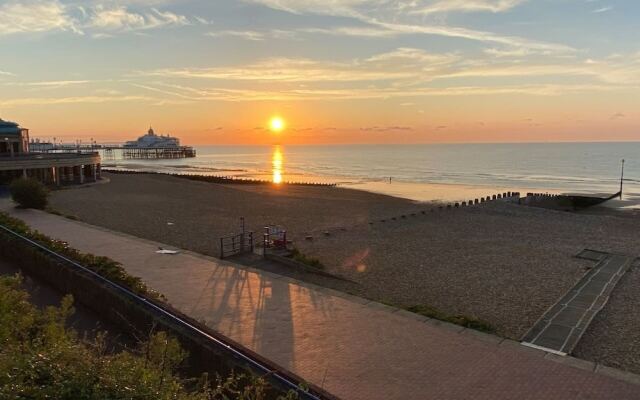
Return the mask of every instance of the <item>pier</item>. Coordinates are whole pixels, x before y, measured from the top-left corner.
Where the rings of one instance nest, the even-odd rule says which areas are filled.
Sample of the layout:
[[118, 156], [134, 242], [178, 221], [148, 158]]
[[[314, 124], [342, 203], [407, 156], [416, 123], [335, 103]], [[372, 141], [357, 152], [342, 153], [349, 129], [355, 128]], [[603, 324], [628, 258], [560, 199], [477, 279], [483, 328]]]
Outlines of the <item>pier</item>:
[[104, 159], [108, 160], [123, 159], [170, 159], [191, 158], [196, 157], [196, 150], [190, 146], [166, 147], [134, 147], [122, 145], [84, 144], [57, 144], [37, 142], [31, 142], [30, 147], [33, 152], [44, 153], [91, 153], [99, 151]]
[[194, 148], [185, 146], [174, 148], [143, 148], [121, 147], [108, 147], [104, 148], [104, 155], [105, 159], [115, 158], [114, 152], [120, 152], [123, 159], [168, 159], [191, 158], [196, 157], [196, 151]]

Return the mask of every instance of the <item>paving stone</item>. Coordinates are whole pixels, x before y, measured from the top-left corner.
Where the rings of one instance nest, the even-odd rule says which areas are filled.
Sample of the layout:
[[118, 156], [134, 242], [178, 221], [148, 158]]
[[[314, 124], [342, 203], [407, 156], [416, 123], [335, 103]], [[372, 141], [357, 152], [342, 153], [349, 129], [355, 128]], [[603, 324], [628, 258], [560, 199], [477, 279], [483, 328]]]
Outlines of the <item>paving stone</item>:
[[563, 356], [551, 353], [547, 353], [545, 356], [546, 359], [549, 359], [554, 361], [560, 363], [573, 366], [573, 367], [578, 368], [589, 371], [595, 371], [596, 363], [590, 361], [584, 360], [569, 356]]

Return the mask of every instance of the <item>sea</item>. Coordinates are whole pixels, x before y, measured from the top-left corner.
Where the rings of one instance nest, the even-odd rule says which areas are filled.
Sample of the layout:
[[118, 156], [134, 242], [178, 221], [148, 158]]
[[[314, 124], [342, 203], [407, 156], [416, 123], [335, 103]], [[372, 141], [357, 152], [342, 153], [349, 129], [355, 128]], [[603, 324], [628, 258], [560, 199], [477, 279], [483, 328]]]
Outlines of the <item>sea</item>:
[[592, 143], [454, 144], [368, 145], [325, 145], [303, 146], [283, 145], [261, 146], [196, 146], [197, 158], [158, 160], [126, 160], [116, 157], [104, 157], [103, 166], [117, 169], [187, 174], [226, 176], [242, 179], [260, 179], [275, 182], [335, 183], [339, 186], [364, 190], [422, 201], [460, 201], [507, 191], [584, 194], [612, 194], [619, 191], [624, 159], [624, 180], [623, 199], [611, 202], [616, 207], [637, 207], [640, 202], [640, 142], [614, 143]]

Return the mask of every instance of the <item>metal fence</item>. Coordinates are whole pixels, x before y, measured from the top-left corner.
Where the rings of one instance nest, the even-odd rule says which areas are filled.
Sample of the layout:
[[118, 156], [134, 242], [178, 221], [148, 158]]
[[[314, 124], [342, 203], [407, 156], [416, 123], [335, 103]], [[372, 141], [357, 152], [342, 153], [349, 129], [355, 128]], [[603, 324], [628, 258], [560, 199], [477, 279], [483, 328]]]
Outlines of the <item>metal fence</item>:
[[223, 259], [226, 257], [234, 255], [248, 253], [252, 253], [254, 249], [254, 243], [253, 232], [246, 232], [235, 235], [220, 238], [220, 258]]
[[322, 400], [319, 396], [301, 389], [299, 385], [288, 377], [273, 369], [226, 343], [193, 325], [164, 308], [160, 305], [133, 292], [127, 288], [111, 281], [90, 269], [28, 238], [23, 236], [0, 224], [0, 230], [22, 241], [36, 249], [51, 257], [91, 276], [100, 282], [105, 284], [131, 300], [136, 304], [147, 309], [157, 316], [166, 318], [173, 323], [181, 327], [184, 332], [198, 335], [214, 344], [223, 351], [228, 353], [232, 357], [236, 357], [244, 361], [255, 371], [257, 371], [273, 379], [285, 387], [298, 393], [300, 399], [317, 400]]

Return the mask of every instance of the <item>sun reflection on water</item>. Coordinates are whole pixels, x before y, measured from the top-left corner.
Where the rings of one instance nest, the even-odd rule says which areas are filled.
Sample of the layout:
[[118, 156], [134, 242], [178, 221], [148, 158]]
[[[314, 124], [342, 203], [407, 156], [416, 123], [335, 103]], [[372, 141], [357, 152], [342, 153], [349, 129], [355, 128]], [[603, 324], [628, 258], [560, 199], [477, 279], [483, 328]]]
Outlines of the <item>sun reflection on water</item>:
[[283, 182], [283, 176], [282, 178], [283, 170], [283, 156], [281, 148], [279, 145], [275, 145], [273, 150], [272, 159], [272, 180], [274, 184], [279, 184]]

